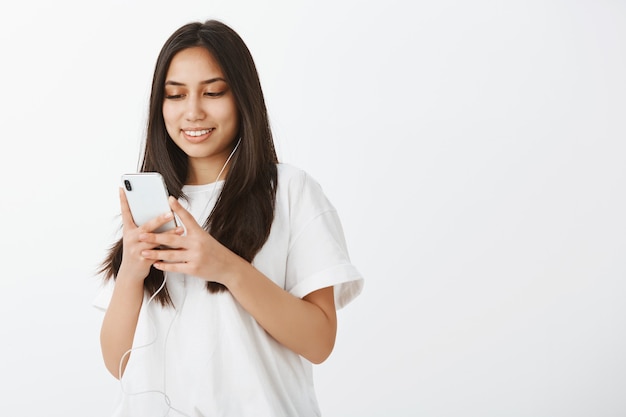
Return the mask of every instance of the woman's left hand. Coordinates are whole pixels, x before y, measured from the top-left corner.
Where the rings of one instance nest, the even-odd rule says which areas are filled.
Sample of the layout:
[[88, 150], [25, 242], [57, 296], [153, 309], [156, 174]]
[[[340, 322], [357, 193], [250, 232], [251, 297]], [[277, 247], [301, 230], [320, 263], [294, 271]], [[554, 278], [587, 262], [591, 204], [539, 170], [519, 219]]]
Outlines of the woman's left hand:
[[221, 244], [199, 225], [190, 213], [181, 206], [176, 199], [170, 196], [170, 206], [186, 228], [186, 235], [156, 233], [142, 233], [139, 238], [143, 242], [149, 243], [148, 247], [161, 245], [168, 246], [164, 249], [143, 250], [141, 254], [144, 258], [154, 261], [153, 266], [163, 271], [182, 273], [225, 285], [236, 300], [266, 331], [280, 343], [314, 363], [320, 363], [326, 359], [332, 350], [335, 342], [337, 323], [334, 300], [334, 291], [332, 286], [313, 291], [302, 298], [298, 298], [281, 287], [248, 262]]
[[166, 246], [162, 249], [146, 250], [141, 253], [144, 258], [155, 261], [153, 266], [159, 270], [187, 274], [210, 281], [217, 282], [228, 286], [226, 282], [228, 275], [238, 263], [247, 262], [219, 242], [200, 226], [189, 212], [173, 197], [169, 197], [170, 207], [182, 222], [186, 230], [186, 234], [182, 236], [172, 234], [156, 233], [144, 233], [139, 237], [141, 241]]

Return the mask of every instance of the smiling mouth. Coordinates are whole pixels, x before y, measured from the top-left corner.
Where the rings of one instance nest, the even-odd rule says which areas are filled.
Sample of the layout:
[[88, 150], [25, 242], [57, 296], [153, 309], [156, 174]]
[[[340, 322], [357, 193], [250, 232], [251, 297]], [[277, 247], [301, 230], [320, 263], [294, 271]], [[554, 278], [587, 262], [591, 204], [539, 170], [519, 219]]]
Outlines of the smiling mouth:
[[211, 129], [196, 130], [192, 131], [188, 130], [183, 130], [184, 134], [193, 137], [197, 137], [208, 134], [214, 130], [216, 130], [213, 128], [209, 128]]

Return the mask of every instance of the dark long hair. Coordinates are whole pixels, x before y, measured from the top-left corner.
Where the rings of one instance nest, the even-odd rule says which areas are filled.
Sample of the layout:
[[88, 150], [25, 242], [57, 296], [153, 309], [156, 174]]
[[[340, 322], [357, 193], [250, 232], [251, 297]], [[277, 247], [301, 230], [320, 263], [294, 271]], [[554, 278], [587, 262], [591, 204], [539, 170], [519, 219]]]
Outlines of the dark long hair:
[[[221, 193], [214, 209], [203, 225], [218, 241], [243, 258], [251, 262], [268, 238], [274, 215], [278, 160], [275, 150], [264, 98], [255, 64], [249, 50], [238, 34], [224, 23], [214, 20], [189, 23], [176, 30], [164, 44], [156, 62], [151, 91], [145, 146], [141, 168], [142, 172], [153, 171], [160, 172], [163, 176], [170, 194], [177, 198], [187, 198], [181, 190], [187, 179], [189, 163], [187, 156], [173, 141], [166, 130], [162, 112], [165, 80], [172, 59], [179, 51], [192, 47], [205, 47], [218, 62], [234, 96], [240, 118], [238, 136], [242, 139], [238, 149], [234, 155]], [[122, 261], [122, 239], [120, 238], [109, 250], [99, 272], [104, 274], [104, 280], [115, 279]], [[144, 288], [150, 294], [154, 294], [164, 281], [163, 271], [152, 268], [144, 282]], [[155, 298], [164, 306], [173, 304], [165, 287]], [[211, 292], [223, 291], [225, 287], [217, 282], [207, 282], [207, 289]]]

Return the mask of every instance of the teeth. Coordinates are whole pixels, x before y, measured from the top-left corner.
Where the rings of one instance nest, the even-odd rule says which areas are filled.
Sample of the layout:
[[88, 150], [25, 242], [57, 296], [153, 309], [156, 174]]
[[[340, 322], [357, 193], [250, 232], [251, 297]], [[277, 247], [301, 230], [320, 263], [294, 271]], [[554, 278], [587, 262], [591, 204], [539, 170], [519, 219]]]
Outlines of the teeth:
[[196, 137], [204, 135], [209, 133], [214, 129], [204, 129], [206, 130], [192, 131], [185, 131], [183, 132], [187, 135]]

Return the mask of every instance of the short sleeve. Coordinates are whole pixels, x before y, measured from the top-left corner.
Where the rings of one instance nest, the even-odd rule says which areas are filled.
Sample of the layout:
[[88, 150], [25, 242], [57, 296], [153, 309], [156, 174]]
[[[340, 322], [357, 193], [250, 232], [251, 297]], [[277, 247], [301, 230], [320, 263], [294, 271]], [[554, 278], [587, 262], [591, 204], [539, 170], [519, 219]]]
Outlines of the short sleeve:
[[363, 278], [355, 266], [351, 263], [343, 230], [337, 211], [326, 197], [318, 183], [305, 173], [290, 181], [290, 223], [291, 233], [287, 260], [286, 277], [287, 289], [296, 296], [301, 297], [322, 288], [334, 286], [336, 309], [342, 308], [359, 295], [363, 287]]
[[93, 307], [103, 311], [106, 311], [110, 302], [113, 293], [114, 285], [114, 279], [110, 279], [103, 283], [92, 302]]

